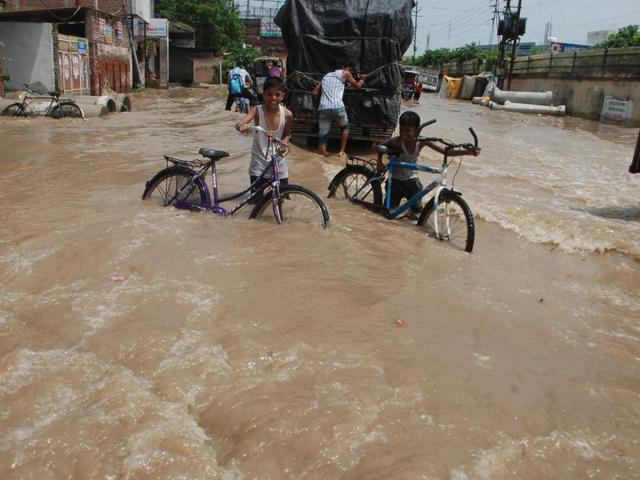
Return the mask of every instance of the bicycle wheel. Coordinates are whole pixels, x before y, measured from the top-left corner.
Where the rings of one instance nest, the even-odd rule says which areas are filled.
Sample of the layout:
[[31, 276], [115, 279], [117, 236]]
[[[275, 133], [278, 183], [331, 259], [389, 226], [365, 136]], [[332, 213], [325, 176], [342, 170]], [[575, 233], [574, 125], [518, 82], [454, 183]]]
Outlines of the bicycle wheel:
[[325, 205], [317, 195], [304, 187], [293, 185], [280, 185], [280, 196], [276, 200], [275, 208], [270, 191], [265, 192], [263, 196], [256, 205], [250, 215], [250, 219], [263, 218], [273, 216], [278, 223], [291, 224], [299, 224], [316, 225], [326, 229], [329, 225], [329, 214]]
[[[434, 200], [432, 197], [423, 210], [418, 222], [418, 226], [424, 229], [427, 235], [448, 242], [456, 248], [471, 253], [473, 249], [475, 234], [475, 228], [473, 215], [469, 207], [460, 195], [450, 190], [441, 190], [437, 211], [433, 212]], [[438, 225], [438, 235], [436, 235], [435, 222], [436, 217]]]
[[341, 200], [354, 200], [372, 203], [378, 205], [382, 205], [382, 190], [379, 180], [374, 180], [367, 186], [362, 188], [369, 178], [376, 175], [369, 170], [363, 167], [353, 166], [348, 166], [339, 172], [330, 183], [329, 187], [329, 198], [335, 198]]
[[13, 103], [6, 107], [0, 114], [1, 116], [16, 117], [24, 117], [28, 116], [25, 110], [23, 105], [20, 103]]
[[147, 183], [142, 199], [146, 201], [151, 201], [156, 204], [164, 206], [173, 205], [177, 202], [187, 202], [195, 206], [201, 206], [206, 204], [206, 195], [200, 183], [196, 182], [190, 185], [181, 192], [182, 188], [188, 185], [195, 173], [186, 169], [171, 169], [162, 171], [155, 176]]
[[84, 114], [79, 106], [73, 102], [69, 101], [60, 102], [51, 112], [50, 116], [55, 119], [66, 118], [84, 118]]

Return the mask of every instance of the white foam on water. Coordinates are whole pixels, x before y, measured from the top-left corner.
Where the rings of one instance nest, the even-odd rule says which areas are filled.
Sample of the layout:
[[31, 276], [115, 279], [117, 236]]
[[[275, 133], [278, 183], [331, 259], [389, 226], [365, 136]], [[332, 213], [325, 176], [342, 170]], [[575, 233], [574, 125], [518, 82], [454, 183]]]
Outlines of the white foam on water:
[[491, 361], [491, 357], [486, 355], [479, 354], [474, 352], [474, 354], [473, 354], [476, 359], [476, 364], [484, 368], [490, 369], [492, 368]]
[[23, 275], [31, 275], [34, 265], [46, 259], [60, 251], [61, 247], [51, 247], [43, 249], [33, 249], [29, 248], [25, 245], [20, 245], [0, 257], [0, 264], [4, 264], [8, 274], [19, 273]]
[[328, 184], [335, 176], [339, 172], [344, 168], [344, 166], [336, 165], [324, 162], [322, 164], [323, 173]]
[[218, 478], [225, 474], [228, 479], [241, 479], [237, 472], [219, 467], [211, 440], [183, 404], [164, 400], [155, 395], [152, 382], [142, 379], [123, 367], [106, 363], [95, 355], [67, 350], [36, 351], [21, 350], [3, 357], [0, 372], [0, 397], [3, 407], [5, 430], [0, 448], [6, 457], [11, 459], [15, 472], [25, 464], [36, 466], [42, 460], [46, 464], [63, 469], [71, 459], [79, 458], [92, 451], [92, 473], [104, 478], [117, 472], [117, 478], [136, 478], [143, 474], [155, 479], [176, 472], [175, 478]]
[[560, 462], [565, 465], [580, 465], [583, 461], [597, 459], [601, 461], [634, 462], [631, 458], [622, 458], [616, 445], [608, 446], [617, 439], [614, 435], [603, 435], [595, 436], [580, 432], [562, 432], [554, 431], [545, 436], [531, 438], [527, 437], [517, 439], [511, 438], [506, 438], [493, 448], [477, 452], [474, 456], [476, 459], [469, 468], [455, 468], [450, 473], [450, 480], [471, 478], [482, 480], [491, 480], [495, 478], [516, 478], [527, 477], [556, 462]]

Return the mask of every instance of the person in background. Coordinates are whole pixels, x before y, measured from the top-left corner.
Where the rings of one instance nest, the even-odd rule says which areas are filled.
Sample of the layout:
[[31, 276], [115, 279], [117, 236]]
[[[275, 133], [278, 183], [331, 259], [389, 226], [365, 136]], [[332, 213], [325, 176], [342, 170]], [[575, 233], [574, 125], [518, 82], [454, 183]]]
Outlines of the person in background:
[[345, 155], [345, 151], [348, 140], [349, 132], [349, 123], [347, 114], [343, 99], [345, 84], [349, 84], [354, 88], [359, 89], [363, 87], [367, 74], [358, 75], [358, 78], [353, 77], [351, 64], [345, 64], [341, 68], [326, 74], [321, 81], [311, 93], [315, 96], [320, 96], [320, 102], [318, 111], [319, 117], [319, 142], [318, 153], [324, 156], [328, 155], [326, 147], [330, 137], [330, 132], [331, 126], [334, 120], [338, 122], [341, 130], [341, 138], [340, 149], [338, 155], [341, 156]]
[[283, 70], [278, 61], [274, 60], [271, 62], [271, 66], [267, 72], [269, 77], [274, 77], [283, 78], [284, 74]]
[[252, 82], [250, 75], [242, 66], [237, 66], [229, 71], [228, 80], [228, 95], [225, 110], [230, 111], [235, 100], [241, 97], [247, 98], [252, 106], [258, 103], [256, 97], [250, 89]]
[[413, 98], [416, 103], [419, 103], [420, 96], [423, 89], [422, 83], [416, 80], [415, 85]]

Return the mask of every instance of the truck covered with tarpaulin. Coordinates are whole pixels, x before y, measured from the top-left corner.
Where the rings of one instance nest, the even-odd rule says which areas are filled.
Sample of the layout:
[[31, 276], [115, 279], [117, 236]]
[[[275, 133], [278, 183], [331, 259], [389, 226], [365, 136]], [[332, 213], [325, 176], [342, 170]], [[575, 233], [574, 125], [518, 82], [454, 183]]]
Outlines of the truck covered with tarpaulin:
[[[350, 123], [351, 138], [379, 142], [384, 141], [390, 137], [396, 127], [401, 105], [400, 94], [404, 76], [401, 58], [412, 42], [412, 23], [411, 16], [414, 0], [399, 0], [391, 2], [387, 0], [287, 0], [275, 17], [275, 22], [280, 28], [288, 50], [287, 65], [287, 106], [295, 113], [292, 134], [299, 137], [313, 137], [318, 135], [317, 112], [318, 100], [312, 97], [311, 92], [324, 75], [346, 64], [352, 64], [354, 72], [369, 73], [363, 89], [358, 90], [346, 87], [344, 99]], [[339, 130], [334, 126], [332, 137], [339, 138]]]

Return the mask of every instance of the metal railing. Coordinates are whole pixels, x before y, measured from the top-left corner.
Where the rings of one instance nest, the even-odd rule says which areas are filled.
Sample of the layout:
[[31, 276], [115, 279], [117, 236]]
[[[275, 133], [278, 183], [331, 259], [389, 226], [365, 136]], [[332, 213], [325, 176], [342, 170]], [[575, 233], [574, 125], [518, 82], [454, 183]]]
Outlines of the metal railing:
[[[640, 47], [630, 47], [628, 48], [590, 49], [564, 53], [552, 53], [517, 57], [514, 63], [513, 76], [552, 76], [592, 78], [599, 78], [604, 77], [619, 78], [640, 77]], [[453, 63], [442, 65], [442, 71], [446, 70], [450, 76], [474, 75], [484, 70], [492, 70], [491, 65], [477, 60], [472, 60], [467, 62]]]

